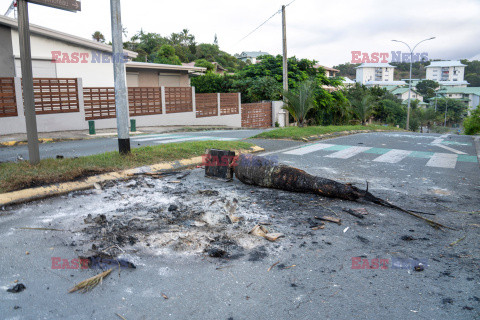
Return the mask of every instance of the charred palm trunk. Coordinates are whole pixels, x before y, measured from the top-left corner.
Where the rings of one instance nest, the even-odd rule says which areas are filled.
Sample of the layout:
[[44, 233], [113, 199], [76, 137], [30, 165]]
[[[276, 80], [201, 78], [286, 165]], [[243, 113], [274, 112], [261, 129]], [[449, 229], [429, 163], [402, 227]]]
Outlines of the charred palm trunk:
[[295, 192], [311, 193], [328, 197], [337, 198], [353, 201], [364, 198], [368, 195], [374, 196], [367, 191], [363, 191], [349, 184], [343, 184], [332, 180], [311, 175], [302, 170], [292, 167], [286, 165], [278, 164], [274, 161], [266, 158], [247, 154], [243, 154], [238, 157], [234, 171], [237, 178], [244, 183], [263, 187], [280, 189]]
[[332, 180], [311, 175], [302, 170], [285, 165], [279, 164], [275, 161], [262, 157], [249, 154], [241, 154], [234, 165], [234, 172], [236, 177], [241, 181], [246, 184], [295, 192], [311, 193], [327, 197], [336, 198], [353, 201], [362, 200], [374, 203], [386, 207], [396, 209], [409, 214], [425, 221], [435, 228], [450, 228], [431, 220], [423, 217], [410, 211], [403, 209], [375, 196], [366, 190], [361, 190], [350, 184], [344, 184]]

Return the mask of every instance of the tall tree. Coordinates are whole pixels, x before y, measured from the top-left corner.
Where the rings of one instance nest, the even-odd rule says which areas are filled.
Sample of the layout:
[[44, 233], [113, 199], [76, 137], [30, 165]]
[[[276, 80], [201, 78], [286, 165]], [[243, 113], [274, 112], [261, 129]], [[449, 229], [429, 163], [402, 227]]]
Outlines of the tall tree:
[[427, 102], [432, 98], [435, 97], [435, 90], [439, 87], [439, 83], [435, 81], [431, 80], [425, 80], [418, 82], [416, 86], [417, 91], [424, 97], [424, 101]]
[[103, 34], [99, 31], [95, 31], [92, 35], [92, 38], [96, 41], [101, 43], [105, 43], [105, 38]]

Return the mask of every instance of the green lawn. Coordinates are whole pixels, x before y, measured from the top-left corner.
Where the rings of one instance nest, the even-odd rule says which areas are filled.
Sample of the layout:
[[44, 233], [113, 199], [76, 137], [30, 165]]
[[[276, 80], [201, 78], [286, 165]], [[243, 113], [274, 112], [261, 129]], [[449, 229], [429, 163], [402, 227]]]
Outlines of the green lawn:
[[281, 139], [287, 139], [300, 140], [304, 138], [337, 132], [351, 131], [358, 130], [369, 130], [398, 131], [403, 131], [403, 129], [396, 128], [391, 126], [373, 125], [364, 126], [360, 125], [352, 125], [348, 126], [319, 126], [297, 127], [289, 127], [276, 129], [264, 132], [257, 135], [251, 138]]
[[96, 155], [81, 157], [74, 159], [70, 158], [62, 159], [43, 159], [38, 165], [32, 166], [26, 161], [11, 163], [0, 163], [0, 193], [49, 184], [74, 180], [101, 173], [126, 169], [155, 164], [161, 162], [185, 159], [195, 157], [204, 154], [206, 149], [212, 148], [234, 150], [246, 150], [253, 146], [253, 144], [240, 141], [197, 141], [193, 142], [174, 143], [156, 146], [150, 146], [133, 149], [131, 155], [125, 156], [121, 156], [116, 152], [109, 152]]

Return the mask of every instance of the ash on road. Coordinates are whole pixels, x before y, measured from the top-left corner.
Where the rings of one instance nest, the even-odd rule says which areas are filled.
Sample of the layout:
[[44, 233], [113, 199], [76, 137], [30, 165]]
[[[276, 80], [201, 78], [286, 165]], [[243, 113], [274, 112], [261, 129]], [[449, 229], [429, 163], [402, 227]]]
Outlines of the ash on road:
[[[388, 317], [410, 319], [437, 319], [441, 318], [472, 319], [478, 314], [479, 294], [478, 214], [452, 212], [437, 204], [453, 207], [455, 199], [445, 195], [420, 195], [415, 203], [418, 210], [437, 213], [434, 218], [461, 230], [442, 232], [399, 212], [372, 205], [321, 198], [317, 196], [251, 187], [237, 181], [226, 183], [205, 178], [203, 170], [197, 169], [179, 183], [176, 177], [161, 179], [142, 177], [130, 181], [110, 183], [100, 190], [73, 193], [66, 196], [1, 210], [2, 259], [0, 263], [1, 302], [4, 318], [52, 318], [98, 319], [113, 318], [117, 313], [128, 319], [170, 318], [175, 319], [232, 319], [271, 318], [378, 319]], [[52, 270], [52, 257], [72, 259], [92, 252], [92, 244], [97, 251], [104, 251], [133, 262], [138, 268], [113, 272], [102, 284], [87, 294], [67, 294], [68, 289], [78, 282], [96, 274], [99, 270], [64, 269]], [[352, 269], [352, 258], [369, 259], [409, 259], [427, 261], [423, 271], [417, 272], [410, 266], [404, 268]], [[267, 229], [285, 234], [285, 238], [272, 242], [247, 233], [257, 223], [264, 223]], [[320, 222], [313, 217], [333, 214], [332, 209], [342, 220], [342, 225], [327, 223], [325, 229], [311, 230]], [[354, 209], [365, 207], [369, 213], [365, 219], [360, 220], [341, 211], [343, 207]], [[17, 279], [28, 287], [23, 293], [13, 294], [6, 291]], [[243, 220], [233, 224], [225, 217], [231, 213]], [[18, 229], [22, 227], [59, 229], [64, 231]], [[400, 200], [401, 189], [398, 194], [390, 191], [391, 201]], [[467, 238], [454, 246], [448, 245], [465, 234]]]

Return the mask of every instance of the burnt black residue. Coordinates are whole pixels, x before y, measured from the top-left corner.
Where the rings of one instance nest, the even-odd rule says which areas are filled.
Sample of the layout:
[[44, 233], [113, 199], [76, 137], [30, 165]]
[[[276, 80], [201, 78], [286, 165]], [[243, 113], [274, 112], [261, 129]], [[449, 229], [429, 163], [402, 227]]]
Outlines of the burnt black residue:
[[368, 244], [370, 242], [367, 238], [357, 235], [357, 236], [356, 238], [360, 241], [365, 244]]
[[256, 248], [254, 251], [250, 252], [249, 256], [248, 261], [260, 261], [264, 259], [264, 258], [268, 256], [265, 246], [263, 246]]
[[21, 283], [17, 284], [13, 287], [9, 289], [7, 289], [7, 292], [16, 293], [22, 292], [22, 291], [26, 289], [25, 285]]
[[411, 241], [416, 240], [415, 238], [407, 235], [405, 235], [401, 237], [401, 240], [406, 241]]

